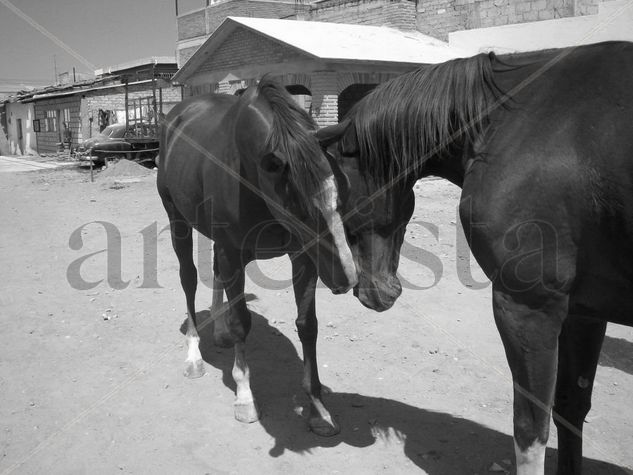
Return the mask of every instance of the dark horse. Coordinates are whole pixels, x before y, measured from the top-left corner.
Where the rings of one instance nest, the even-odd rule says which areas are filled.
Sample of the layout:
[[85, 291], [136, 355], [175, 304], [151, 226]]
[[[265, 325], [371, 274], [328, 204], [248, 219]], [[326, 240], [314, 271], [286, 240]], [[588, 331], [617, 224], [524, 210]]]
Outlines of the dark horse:
[[339, 430], [322, 403], [316, 358], [317, 321], [315, 311], [315, 289], [318, 275], [335, 294], [345, 292], [356, 284], [356, 271], [338, 210], [338, 187], [327, 159], [314, 135], [315, 125], [309, 116], [297, 105], [283, 87], [265, 78], [240, 97], [225, 95], [204, 95], [188, 99], [177, 105], [166, 117], [163, 130], [157, 180], [158, 190], [170, 220], [172, 243], [180, 265], [180, 279], [186, 297], [188, 353], [185, 375], [194, 378], [204, 374], [196, 327], [195, 298], [197, 275], [192, 253], [192, 228], [214, 241], [214, 291], [211, 313], [217, 315], [224, 291], [228, 299], [231, 314], [214, 320], [214, 340], [224, 346], [235, 345], [235, 362], [232, 374], [236, 383], [235, 417], [242, 422], [254, 422], [258, 416], [249, 384], [249, 373], [243, 345], [251, 327], [251, 317], [244, 298], [245, 266], [252, 260], [289, 254], [292, 260], [293, 284], [298, 313], [296, 323], [304, 351], [305, 371], [303, 385], [311, 400], [310, 427], [321, 435], [333, 435]]
[[[462, 187], [460, 215], [472, 252], [491, 282], [494, 314], [514, 380], [514, 434], [518, 474], [542, 474], [551, 410], [559, 433], [558, 474], [581, 473], [583, 421], [590, 407], [594, 377], [607, 321], [633, 326], [633, 43], [612, 42], [580, 47], [501, 56], [486, 54], [421, 68], [381, 85], [357, 104], [344, 123], [319, 133], [326, 144], [338, 139], [338, 157], [349, 168], [357, 167], [374, 187], [372, 193], [389, 195], [387, 202], [405, 200], [415, 180], [428, 175], [441, 176]], [[360, 269], [395, 269], [397, 254], [390, 248], [359, 255]], [[401, 227], [407, 213], [392, 214], [392, 223], [376, 243], [389, 244], [388, 236]], [[375, 287], [361, 299], [371, 307], [383, 291]], [[357, 235], [369, 235], [373, 230], [359, 226]], [[397, 287], [396, 276], [391, 276], [392, 287]]]

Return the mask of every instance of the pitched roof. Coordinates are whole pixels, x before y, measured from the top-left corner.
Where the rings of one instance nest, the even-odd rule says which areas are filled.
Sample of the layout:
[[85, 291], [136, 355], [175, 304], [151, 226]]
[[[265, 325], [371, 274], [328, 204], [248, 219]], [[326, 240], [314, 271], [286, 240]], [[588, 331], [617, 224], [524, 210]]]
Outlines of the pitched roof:
[[437, 63], [460, 57], [469, 56], [466, 52], [450, 46], [446, 43], [416, 31], [403, 31], [388, 27], [276, 19], [228, 17], [183, 66], [174, 77], [174, 81], [184, 82], [195, 73], [198, 69], [222, 44], [227, 37], [238, 28], [242, 28], [282, 44], [312, 58], [332, 62], [399, 63], [414, 65]]

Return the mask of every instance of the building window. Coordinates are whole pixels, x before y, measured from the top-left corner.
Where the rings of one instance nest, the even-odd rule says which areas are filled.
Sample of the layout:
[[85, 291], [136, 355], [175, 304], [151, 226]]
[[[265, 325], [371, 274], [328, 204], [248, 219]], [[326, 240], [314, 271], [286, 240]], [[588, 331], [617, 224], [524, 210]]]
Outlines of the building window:
[[45, 131], [48, 132], [57, 132], [57, 111], [55, 110], [48, 110], [46, 112]]

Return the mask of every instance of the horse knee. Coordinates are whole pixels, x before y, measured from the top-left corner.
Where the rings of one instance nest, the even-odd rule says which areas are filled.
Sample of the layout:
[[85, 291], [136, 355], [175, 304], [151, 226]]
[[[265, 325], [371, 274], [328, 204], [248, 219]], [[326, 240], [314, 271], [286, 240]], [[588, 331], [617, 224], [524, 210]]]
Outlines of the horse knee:
[[242, 309], [242, 310], [234, 312], [238, 315], [233, 315], [238, 318], [231, 318], [229, 323], [229, 327], [232, 334], [236, 341], [244, 341], [248, 335], [251, 329], [252, 324], [250, 311], [247, 309]]
[[576, 426], [583, 422], [585, 417], [589, 412], [591, 408], [591, 396], [592, 388], [590, 383], [585, 384], [585, 378], [579, 378], [578, 387], [572, 389], [567, 391], [557, 391], [554, 408], [554, 412], [559, 416], [555, 418], [556, 427], [566, 427], [564, 422], [570, 422]]
[[309, 342], [317, 340], [318, 332], [318, 325], [315, 319], [305, 319], [301, 318], [297, 319], [295, 323], [299, 337], [302, 342]]

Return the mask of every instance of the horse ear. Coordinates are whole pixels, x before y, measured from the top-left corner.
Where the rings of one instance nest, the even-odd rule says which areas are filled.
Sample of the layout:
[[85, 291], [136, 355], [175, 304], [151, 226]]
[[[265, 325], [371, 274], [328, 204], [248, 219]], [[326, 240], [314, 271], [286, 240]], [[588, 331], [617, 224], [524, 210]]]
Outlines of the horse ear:
[[265, 172], [270, 173], [278, 173], [282, 172], [287, 164], [287, 158], [282, 154], [278, 152], [270, 152], [263, 156], [260, 162], [260, 166]]
[[337, 124], [330, 126], [325, 127], [320, 129], [315, 132], [315, 136], [320, 143], [321, 147], [326, 148], [335, 142], [339, 140], [350, 124], [349, 118]]

